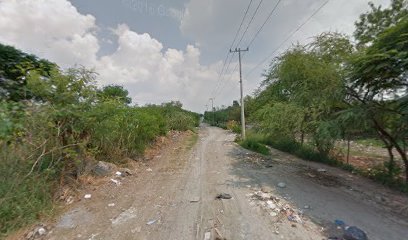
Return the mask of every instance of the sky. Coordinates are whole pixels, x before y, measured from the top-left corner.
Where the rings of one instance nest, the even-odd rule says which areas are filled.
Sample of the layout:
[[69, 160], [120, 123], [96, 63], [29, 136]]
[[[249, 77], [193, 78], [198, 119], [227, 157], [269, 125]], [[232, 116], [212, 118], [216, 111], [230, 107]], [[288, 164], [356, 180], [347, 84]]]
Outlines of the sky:
[[[251, 94], [256, 90], [263, 78], [262, 73], [266, 70], [271, 59], [293, 44], [310, 42], [312, 37], [326, 31], [336, 31], [351, 35], [354, 30], [354, 23], [362, 13], [368, 11], [368, 0], [331, 0], [324, 6], [325, 0], [159, 0], [0, 0], [0, 43], [11, 45], [24, 51], [52, 61], [64, 68], [74, 67], [81, 65], [94, 70], [98, 73], [97, 82], [100, 87], [112, 84], [121, 85], [128, 89], [134, 103], [141, 105], [152, 103], [157, 104], [173, 100], [181, 101], [186, 109], [202, 113], [210, 106], [209, 98], [215, 98], [214, 103], [216, 107], [232, 104], [233, 100], [239, 99], [239, 88], [238, 59], [237, 54], [228, 54], [230, 47], [245, 49], [254, 38], [248, 52], [243, 53], [242, 66], [244, 94]], [[376, 5], [388, 6], [391, 0], [371, 0]], [[323, 5], [321, 9], [294, 34], [295, 30]], [[235, 41], [232, 45], [247, 8], [248, 12]], [[267, 22], [266, 20], [275, 6], [277, 6]]]

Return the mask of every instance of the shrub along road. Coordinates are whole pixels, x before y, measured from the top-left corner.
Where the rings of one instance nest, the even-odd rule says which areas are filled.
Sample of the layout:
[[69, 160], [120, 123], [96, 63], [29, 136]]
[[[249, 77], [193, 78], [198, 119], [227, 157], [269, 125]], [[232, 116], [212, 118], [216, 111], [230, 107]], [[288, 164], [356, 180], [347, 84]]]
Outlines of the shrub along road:
[[[332, 226], [335, 219], [340, 219], [351, 225], [355, 225], [366, 231], [372, 240], [386, 239], [390, 240], [405, 239], [408, 230], [407, 213], [408, 198], [357, 176], [352, 176], [346, 172], [319, 164], [300, 161], [289, 155], [273, 150], [271, 157], [263, 157], [243, 149], [233, 142], [235, 136], [218, 128], [202, 126], [199, 132], [198, 143], [191, 148], [191, 137], [180, 138], [178, 142], [164, 147], [156, 157], [145, 165], [140, 165], [133, 175], [122, 179], [122, 184], [118, 186], [111, 183], [104, 184], [92, 193], [92, 198], [74, 203], [55, 223], [46, 239], [221, 239], [324, 239], [340, 232]], [[229, 194], [232, 199], [215, 199], [219, 193]], [[283, 188], [278, 187], [279, 183], [285, 183]], [[316, 171], [324, 167], [326, 171]]]

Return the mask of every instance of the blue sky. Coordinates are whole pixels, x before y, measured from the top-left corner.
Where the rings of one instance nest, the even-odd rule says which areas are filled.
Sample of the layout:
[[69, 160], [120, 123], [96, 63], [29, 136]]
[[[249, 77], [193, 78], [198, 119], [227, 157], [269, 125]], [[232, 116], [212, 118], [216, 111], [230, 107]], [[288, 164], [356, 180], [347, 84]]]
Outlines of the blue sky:
[[[125, 86], [129, 91], [134, 103], [141, 105], [148, 103], [159, 103], [172, 100], [181, 100], [186, 108], [196, 111], [203, 111], [210, 97], [215, 97], [215, 106], [228, 105], [239, 97], [238, 72], [233, 70], [237, 63], [237, 57], [232, 58], [230, 67], [220, 80], [219, 75], [224, 60], [250, 0], [78, 0], [0, 0], [0, 42], [11, 45], [55, 62], [65, 68], [80, 64], [99, 72], [98, 85], [117, 84]], [[268, 65], [269, 60], [247, 75], [257, 64], [275, 49], [326, 0], [282, 0], [271, 17], [253, 43], [243, 60], [244, 86], [246, 94], [251, 94], [262, 80], [261, 74]], [[305, 25], [278, 49], [277, 54], [296, 42], [306, 43], [314, 36], [324, 31], [337, 31], [352, 35], [354, 28], [354, 22], [360, 14], [368, 10], [368, 0], [331, 0]], [[279, 0], [253, 0], [239, 35], [239, 39], [259, 3], [259, 9], [238, 47], [245, 48]], [[373, 0], [376, 5], [389, 6], [390, 0]]]

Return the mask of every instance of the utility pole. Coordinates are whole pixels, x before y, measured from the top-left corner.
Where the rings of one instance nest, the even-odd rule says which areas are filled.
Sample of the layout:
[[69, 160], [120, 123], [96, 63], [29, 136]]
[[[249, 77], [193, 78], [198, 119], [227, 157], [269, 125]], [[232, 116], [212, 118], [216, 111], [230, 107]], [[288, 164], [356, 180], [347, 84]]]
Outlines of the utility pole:
[[214, 98], [210, 98], [209, 100], [211, 100], [212, 104], [213, 119], [212, 123], [213, 123], [214, 126], [215, 124], [215, 119], [214, 104]]
[[239, 56], [239, 65], [240, 83], [240, 87], [241, 105], [241, 126], [242, 124], [241, 136], [242, 140], [244, 140], [246, 136], [245, 127], [245, 112], [244, 107], [243, 88], [242, 74], [241, 57], [241, 52], [244, 52], [249, 51], [249, 48], [247, 48], [243, 50], [239, 48], [235, 48], [235, 50], [231, 50], [230, 48], [230, 53], [237, 52], [238, 52]]

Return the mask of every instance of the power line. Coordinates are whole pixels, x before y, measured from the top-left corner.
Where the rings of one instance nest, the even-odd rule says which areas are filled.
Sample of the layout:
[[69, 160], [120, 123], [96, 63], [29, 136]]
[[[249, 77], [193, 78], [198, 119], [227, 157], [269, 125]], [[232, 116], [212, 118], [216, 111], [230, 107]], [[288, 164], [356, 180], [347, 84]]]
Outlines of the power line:
[[278, 0], [276, 4], [274, 6], [272, 10], [269, 14], [268, 16], [262, 25], [254, 36], [251, 40], [249, 44], [248, 43], [248, 47], [250, 47], [258, 35], [259, 35], [263, 28], [270, 19], [277, 8], [281, 1], [282, 0]]
[[[273, 8], [266, 19], [258, 30], [257, 32], [251, 40], [249, 44], [248, 43], [248, 47], [251, 46], [254, 41], [260, 33], [268, 21], [269, 21], [273, 14], [276, 10], [278, 6], [282, 0], [278, 0], [276, 4], [275, 4]], [[221, 88], [218, 93], [214, 93], [217, 94], [214, 96], [218, 96], [222, 91], [227, 84], [225, 82], [224, 84]], [[232, 77], [232, 73], [235, 72], [238, 66], [238, 64], [237, 63], [234, 69], [231, 73], [231, 75], [230, 80]], [[261, 6], [262, 1], [259, 2], [257, 9], [259, 9], [260, 4]], [[256, 15], [256, 11], [257, 11], [256, 9], [255, 13]], [[249, 8], [248, 6], [247, 11]], [[230, 60], [230, 62], [229, 65], [231, 62]]]
[[278, 47], [274, 49], [275, 50], [260, 62], [253, 68], [247, 73], [245, 77], [248, 77], [255, 70], [273, 56], [288, 40], [292, 37], [305, 25], [324, 7], [330, 0], [326, 0], [321, 6], [314, 11], [312, 15], [311, 15], [300, 25], [282, 42], [281, 43]]
[[[233, 41], [230, 47], [230, 49], [234, 47], [233, 46], [235, 42], [242, 27], [245, 19], [247, 15], [251, 5], [252, 5], [253, 0], [251, 0], [246, 9], [245, 13], [243, 17], [240, 25], [236, 33]], [[229, 51], [228, 53], [230, 53]]]
[[[258, 4], [250, 20], [247, 25], [245, 30], [242, 35], [239, 41], [236, 45], [238, 47], [240, 43], [241, 43], [247, 32], [250, 26], [258, 12], [259, 9], [263, 1], [264, 0], [261, 0]], [[245, 12], [244, 16], [242, 20], [239, 28], [232, 44], [231, 45], [230, 50], [234, 45], [234, 43], [239, 32], [239, 31], [242, 27], [244, 21], [246, 17], [251, 5], [253, 1], [254, 0], [251, 0]], [[232, 52], [233, 54], [226, 68], [225, 72], [227, 72], [234, 56], [235, 52]], [[220, 84], [218, 83], [215, 89], [216, 90], [211, 93], [215, 94], [218, 90]]]
[[263, 1], [264, 0], [261, 0], [258, 5], [247, 26], [239, 41], [236, 46], [239, 47], [239, 45], [242, 41], [249, 28], [255, 17]]
[[[212, 95], [218, 90], [215, 90], [219, 87], [220, 81], [224, 73], [224, 70], [227, 71], [234, 55], [235, 53], [232, 55], [231, 59], [228, 64], [228, 66], [226, 69], [225, 67], [229, 57], [231, 53], [228, 51], [225, 59], [223, 63], [223, 66], [219, 74], [218, 78], [218, 82], [211, 94]], [[239, 27], [231, 44], [230, 48], [232, 48], [237, 38], [245, 20], [249, 10], [252, 4], [253, 0], [250, 0], [250, 1], [245, 11], [244, 15], [242, 19]]]
[[217, 90], [219, 91], [215, 93], [214, 96], [216, 97], [220, 96], [218, 95], [221, 94], [227, 84], [230, 83], [230, 82], [235, 71], [238, 69], [239, 63], [237, 63], [234, 68], [230, 73], [230, 76], [228, 80], [223, 82], [225, 83]]

